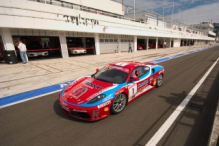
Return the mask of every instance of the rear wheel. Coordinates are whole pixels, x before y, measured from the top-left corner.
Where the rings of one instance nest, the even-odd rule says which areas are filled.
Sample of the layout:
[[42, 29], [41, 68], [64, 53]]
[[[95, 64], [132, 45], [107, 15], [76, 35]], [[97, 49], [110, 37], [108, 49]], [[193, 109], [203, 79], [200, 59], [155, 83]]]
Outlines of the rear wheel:
[[157, 88], [161, 86], [163, 82], [163, 78], [162, 74], [160, 74], [157, 80], [156, 85]]
[[127, 100], [126, 95], [122, 93], [119, 94], [115, 97], [111, 106], [111, 109], [112, 113], [116, 114], [119, 113], [125, 108]]

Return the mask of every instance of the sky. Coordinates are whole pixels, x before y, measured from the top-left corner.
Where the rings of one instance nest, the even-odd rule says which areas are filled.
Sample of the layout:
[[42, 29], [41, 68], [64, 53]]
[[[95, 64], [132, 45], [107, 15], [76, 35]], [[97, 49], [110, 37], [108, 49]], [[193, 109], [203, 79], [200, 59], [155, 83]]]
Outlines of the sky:
[[[172, 18], [172, 16], [174, 20], [182, 22], [188, 24], [196, 24], [202, 22], [219, 22], [219, 0], [135, 0], [135, 7], [151, 11], [157, 13], [166, 17]], [[124, 0], [124, 5], [134, 6], [134, 0]], [[122, 0], [112, 0], [118, 2], [122, 3]]]

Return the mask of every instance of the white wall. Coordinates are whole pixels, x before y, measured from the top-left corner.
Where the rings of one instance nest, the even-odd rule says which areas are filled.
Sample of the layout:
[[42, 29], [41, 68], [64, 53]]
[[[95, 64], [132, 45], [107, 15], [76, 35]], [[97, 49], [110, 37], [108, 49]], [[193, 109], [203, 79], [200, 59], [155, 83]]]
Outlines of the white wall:
[[3, 28], [0, 30], [1, 32], [1, 34], [4, 45], [5, 50], [15, 50], [15, 49], [12, 38], [10, 31], [8, 28]]
[[84, 6], [93, 8], [101, 10], [108, 12], [115, 13], [115, 14], [124, 15], [124, 12], [122, 8], [122, 4], [109, 0], [61, 0], [63, 1], [76, 4], [78, 5], [82, 5]]
[[173, 42], [173, 47], [180, 47], [181, 39], [174, 39]]
[[[11, 0], [9, 1], [5, 0], [0, 2], [0, 6], [3, 6], [0, 10], [0, 20], [8, 20], [6, 21], [1, 21], [0, 26], [1, 27], [13, 28], [30, 29], [46, 30], [67, 31], [87, 32], [94, 33], [114, 34], [125, 35], [148, 36], [154, 37], [158, 37], [179, 38], [195, 39], [204, 40], [213, 40], [215, 39], [206, 36], [202, 36], [195, 34], [192, 37], [190, 33], [185, 33], [164, 28], [155, 26], [151, 28], [151, 25], [143, 24], [126, 20], [90, 13], [71, 9], [40, 3], [30, 1], [22, 0]], [[80, 16], [84, 18], [94, 19], [99, 21], [99, 25], [93, 27], [90, 22], [88, 26], [81, 24], [77, 25], [70, 22], [66, 22], [66, 18], [63, 18], [64, 15], [75, 16]]]

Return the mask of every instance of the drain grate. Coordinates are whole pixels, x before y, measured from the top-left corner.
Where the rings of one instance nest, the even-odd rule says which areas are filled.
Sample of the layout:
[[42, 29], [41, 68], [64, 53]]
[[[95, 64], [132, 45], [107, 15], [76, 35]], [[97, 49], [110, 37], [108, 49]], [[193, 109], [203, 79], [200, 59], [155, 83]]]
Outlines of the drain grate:
[[199, 112], [202, 112], [204, 106], [202, 105], [201, 105], [194, 103], [189, 103], [188, 108]]

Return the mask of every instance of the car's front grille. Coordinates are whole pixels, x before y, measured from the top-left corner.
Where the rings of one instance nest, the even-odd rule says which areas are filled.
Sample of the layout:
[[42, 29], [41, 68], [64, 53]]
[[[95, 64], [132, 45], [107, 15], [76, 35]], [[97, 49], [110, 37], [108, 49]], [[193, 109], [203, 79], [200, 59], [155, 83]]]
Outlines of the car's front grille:
[[91, 116], [87, 113], [79, 112], [71, 112], [71, 115], [76, 117], [89, 119], [90, 117]]

